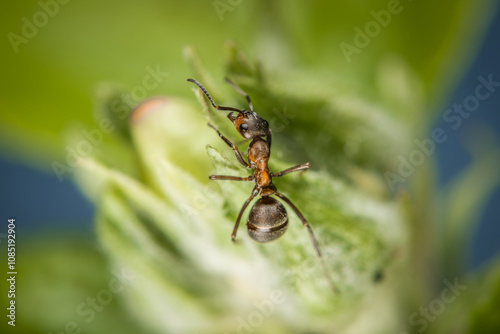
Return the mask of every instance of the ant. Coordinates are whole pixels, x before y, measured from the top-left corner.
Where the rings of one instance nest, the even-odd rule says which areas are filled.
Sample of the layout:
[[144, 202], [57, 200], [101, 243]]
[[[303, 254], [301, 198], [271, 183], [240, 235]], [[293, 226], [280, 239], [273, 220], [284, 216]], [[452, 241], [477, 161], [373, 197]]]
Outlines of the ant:
[[272, 181], [272, 177], [280, 177], [295, 172], [311, 168], [309, 162], [297, 165], [276, 173], [271, 172], [268, 165], [271, 151], [272, 132], [267, 121], [260, 117], [254, 110], [250, 97], [238, 86], [227, 77], [226, 80], [239, 94], [246, 98], [250, 110], [240, 109], [216, 105], [211, 96], [201, 83], [194, 79], [188, 78], [187, 82], [192, 82], [200, 88], [216, 110], [229, 111], [227, 116], [244, 139], [252, 140], [248, 148], [248, 162], [245, 161], [239, 149], [214, 126], [209, 123], [208, 125], [216, 131], [219, 136], [234, 152], [239, 163], [246, 168], [255, 170], [253, 174], [247, 177], [242, 177], [223, 175], [210, 175], [209, 180], [250, 181], [254, 181], [255, 185], [250, 196], [243, 205], [238, 215], [231, 237], [235, 242], [238, 227], [243, 214], [250, 202], [260, 193], [260, 197], [251, 208], [246, 226], [250, 237], [257, 242], [266, 243], [277, 239], [286, 232], [288, 225], [288, 218], [286, 210], [282, 203], [270, 196], [276, 196], [288, 204], [307, 228], [326, 277], [335, 292], [337, 290], [327, 272], [326, 265], [316, 238], [308, 221], [299, 210], [286, 196], [279, 192]]

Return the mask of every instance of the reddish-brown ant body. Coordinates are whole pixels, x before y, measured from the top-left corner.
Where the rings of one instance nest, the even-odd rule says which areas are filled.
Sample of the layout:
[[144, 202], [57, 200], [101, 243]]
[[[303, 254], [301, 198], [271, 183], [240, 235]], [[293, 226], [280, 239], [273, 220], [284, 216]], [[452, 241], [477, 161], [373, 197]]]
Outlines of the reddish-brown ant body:
[[[248, 216], [247, 227], [250, 237], [257, 242], [264, 243], [272, 241], [278, 238], [286, 232], [288, 225], [288, 217], [285, 207], [277, 200], [270, 196], [276, 196], [288, 204], [307, 228], [310, 236], [327, 278], [332, 287], [336, 290], [328, 274], [317, 240], [309, 223], [295, 205], [284, 195], [279, 192], [272, 181], [272, 177], [279, 177], [294, 172], [310, 168], [310, 162], [297, 165], [276, 173], [271, 172], [268, 166], [271, 150], [272, 132], [267, 121], [260, 117], [254, 110], [250, 97], [238, 86], [226, 77], [227, 82], [240, 94], [245, 97], [251, 110], [240, 109], [216, 105], [209, 93], [198, 80], [190, 79], [186, 80], [197, 85], [203, 92], [216, 110], [230, 111], [227, 116], [244, 139], [251, 140], [248, 149], [248, 164], [244, 159], [239, 149], [216, 128], [209, 124], [226, 144], [233, 149], [239, 163], [247, 169], [254, 169], [253, 175], [242, 177], [223, 175], [210, 175], [209, 180], [254, 181], [255, 185], [250, 196], [243, 205], [238, 215], [232, 234], [232, 240], [235, 240], [240, 221], [244, 212], [251, 201], [260, 194], [261, 198], [253, 205]], [[234, 112], [238, 113], [235, 117]]]

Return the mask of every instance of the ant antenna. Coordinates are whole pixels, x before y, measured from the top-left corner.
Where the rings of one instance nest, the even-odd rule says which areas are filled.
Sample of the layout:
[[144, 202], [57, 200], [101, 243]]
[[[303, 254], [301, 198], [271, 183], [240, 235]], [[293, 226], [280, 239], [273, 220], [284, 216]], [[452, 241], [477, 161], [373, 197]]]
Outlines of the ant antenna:
[[203, 86], [203, 85], [196, 80], [191, 78], [190, 78], [186, 80], [195, 84], [202, 90], [213, 106], [215, 108], [218, 110], [222, 110], [235, 111], [241, 113], [243, 113], [243, 111], [232, 107], [228, 107], [220, 106], [216, 105], [212, 98], [208, 92]]
[[226, 82], [227, 82], [241, 95], [245, 97], [249, 105], [250, 109], [250, 111], [254, 112], [253, 105], [250, 98], [247, 93], [243, 91], [243, 90], [227, 77], [225, 77]]

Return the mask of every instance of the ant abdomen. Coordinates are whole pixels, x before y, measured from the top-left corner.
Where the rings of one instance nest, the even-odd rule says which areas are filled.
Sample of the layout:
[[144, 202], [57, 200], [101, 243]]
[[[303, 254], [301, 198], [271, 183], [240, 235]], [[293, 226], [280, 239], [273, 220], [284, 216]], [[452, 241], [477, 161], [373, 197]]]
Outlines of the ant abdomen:
[[280, 202], [273, 198], [268, 196], [263, 196], [253, 206], [249, 214], [247, 225], [249, 235], [254, 240], [261, 243], [266, 243], [274, 240], [278, 238], [286, 232], [288, 225], [288, 220], [287, 213], [284, 206]]

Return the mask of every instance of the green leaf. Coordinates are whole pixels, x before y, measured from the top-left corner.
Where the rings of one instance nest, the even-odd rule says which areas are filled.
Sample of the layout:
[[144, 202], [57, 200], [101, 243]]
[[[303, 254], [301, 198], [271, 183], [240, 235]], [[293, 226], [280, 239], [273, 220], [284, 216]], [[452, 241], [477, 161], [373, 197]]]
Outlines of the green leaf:
[[[128, 268], [121, 266], [110, 269], [105, 258], [89, 235], [64, 232], [57, 233], [53, 232], [50, 234], [46, 233], [38, 234], [36, 238], [24, 236], [18, 245], [16, 265], [17, 269], [15, 288], [16, 316], [15, 327], [11, 327], [5, 320], [0, 323], [0, 330], [5, 333], [10, 333], [13, 329], [22, 333], [56, 333], [77, 330], [94, 333], [108, 333], [117, 331], [121, 333], [136, 333], [141, 331], [141, 326], [128, 316], [124, 301], [124, 296], [128, 286], [117, 279], [124, 273], [129, 273]], [[8, 291], [6, 284], [2, 282], [1, 286], [4, 291]]]
[[[432, 321], [426, 323], [427, 327], [426, 332], [439, 334], [458, 333], [480, 333], [489, 334], [497, 333], [500, 328], [500, 321], [496, 315], [500, 306], [500, 263], [498, 257], [474, 274], [467, 278], [462, 278], [448, 279], [448, 285], [444, 284], [441, 287], [441, 291], [436, 293], [434, 301], [434, 305], [440, 303], [444, 306], [440, 308], [441, 312], [432, 314]], [[425, 319], [422, 315], [418, 318]], [[429, 303], [426, 307], [431, 308]], [[420, 328], [415, 327], [416, 331]], [[450, 285], [454, 287], [450, 289]]]
[[[130, 120], [131, 139], [142, 173], [140, 177], [91, 157], [81, 160], [77, 173], [79, 182], [99, 205], [98, 226], [99, 236], [113, 262], [125, 263], [141, 276], [128, 295], [131, 307], [141, 320], [156, 331], [195, 332], [233, 331], [239, 326], [238, 321], [252, 313], [256, 305], [272, 303], [273, 311], [262, 329], [286, 332], [335, 328], [355, 331], [363, 327], [364, 319], [382, 313], [384, 318], [372, 331], [402, 328], [398, 320], [390, 315], [398, 308], [400, 288], [393, 288], [393, 280], [406, 281], [407, 227], [399, 201], [390, 198], [381, 183], [381, 171], [374, 167], [383, 162], [376, 154], [364, 158], [341, 149], [338, 155], [320, 158], [325, 163], [300, 175], [291, 175], [276, 181], [277, 188], [295, 203], [306, 216], [317, 236], [331, 277], [339, 292], [331, 291], [307, 231], [291, 208], [287, 208], [290, 222], [287, 233], [276, 242], [264, 245], [253, 242], [244, 231], [244, 223], [240, 228], [236, 244], [231, 242], [230, 234], [242, 204], [249, 196], [253, 185], [246, 182], [215, 182], [207, 180], [210, 173], [246, 176], [250, 172], [236, 165], [233, 152], [206, 123], [207, 117], [232, 140], [236, 138], [223, 114], [209, 111], [205, 117], [201, 110], [207, 110], [204, 100], [199, 108], [178, 98], [160, 97], [145, 102], [133, 111]], [[381, 131], [376, 142], [367, 129], [394, 123], [394, 117], [384, 115], [379, 105], [378, 115], [370, 117], [371, 128], [363, 115], [378, 112], [372, 108], [359, 108], [358, 115], [350, 116], [345, 104], [320, 92], [313, 99], [301, 94], [293, 96], [291, 87], [260, 89], [259, 80], [244, 71], [235, 76], [256, 96], [256, 105], [266, 105], [266, 101], [286, 101], [291, 110], [313, 110], [315, 104], [323, 104], [323, 118], [309, 121], [302, 114], [286, 120], [290, 129], [299, 129], [298, 123], [319, 134], [328, 119], [346, 123], [369, 152], [380, 140], [397, 148], [402, 142], [391, 144], [390, 135]], [[286, 142], [276, 123], [271, 168], [276, 171], [304, 161], [300, 157], [300, 145], [285, 156], [285, 148], [298, 144]], [[242, 57], [233, 58], [239, 51], [228, 55], [234, 69], [244, 67], [247, 61]], [[314, 144], [315, 138], [297, 130], [297, 136]], [[332, 159], [338, 159], [344, 165], [331, 171]], [[337, 133], [339, 145], [347, 145], [340, 138], [349, 132]], [[361, 106], [369, 104], [358, 97], [353, 103]], [[380, 305], [379, 297], [387, 301]], [[156, 313], [163, 309], [161, 317]]]

